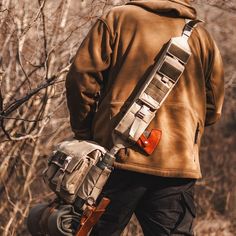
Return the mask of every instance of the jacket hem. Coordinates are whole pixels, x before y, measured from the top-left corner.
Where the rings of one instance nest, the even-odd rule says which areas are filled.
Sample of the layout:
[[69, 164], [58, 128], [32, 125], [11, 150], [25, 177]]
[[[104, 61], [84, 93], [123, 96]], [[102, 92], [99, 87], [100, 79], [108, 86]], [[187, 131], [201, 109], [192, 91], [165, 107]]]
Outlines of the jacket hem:
[[131, 171], [147, 174], [163, 177], [182, 178], [189, 178], [198, 179], [202, 178], [201, 172], [200, 174], [199, 171], [189, 170], [190, 171], [176, 170], [172, 170], [168, 169], [168, 170], [154, 168], [146, 167], [135, 165], [135, 167], [132, 163], [132, 165], [125, 163], [126, 164], [115, 162], [114, 167], [118, 169], [128, 170]]

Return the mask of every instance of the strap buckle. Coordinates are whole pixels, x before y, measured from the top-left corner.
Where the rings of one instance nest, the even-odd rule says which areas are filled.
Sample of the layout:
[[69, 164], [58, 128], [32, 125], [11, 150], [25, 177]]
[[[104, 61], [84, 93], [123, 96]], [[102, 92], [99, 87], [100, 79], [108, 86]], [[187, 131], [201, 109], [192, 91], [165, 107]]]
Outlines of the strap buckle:
[[145, 119], [144, 118], [147, 114], [150, 109], [149, 107], [144, 104], [143, 104], [139, 111], [136, 113], [136, 116], [141, 119]]
[[65, 172], [65, 171], [67, 168], [72, 159], [72, 157], [71, 156], [67, 156], [61, 168], [60, 167], [60, 171]]

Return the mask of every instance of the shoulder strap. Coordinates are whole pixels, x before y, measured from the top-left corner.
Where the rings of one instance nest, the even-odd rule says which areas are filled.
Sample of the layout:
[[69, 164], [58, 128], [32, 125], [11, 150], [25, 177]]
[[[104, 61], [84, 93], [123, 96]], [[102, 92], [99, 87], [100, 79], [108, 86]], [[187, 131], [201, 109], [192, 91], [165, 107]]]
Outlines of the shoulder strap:
[[[145, 83], [138, 93], [121, 120], [115, 128], [113, 137], [115, 146], [118, 146], [121, 139], [128, 141], [137, 142], [140, 137], [144, 132], [154, 117], [156, 112], [163, 103], [180, 78], [184, 71], [187, 63], [191, 55], [191, 52], [188, 40], [194, 28], [201, 20], [187, 20], [181, 36], [171, 38], [162, 53], [148, 77]], [[123, 141], [124, 147], [125, 145]]]
[[186, 40], [188, 40], [188, 39], [191, 35], [193, 30], [197, 25], [199, 23], [204, 21], [198, 19], [194, 20], [186, 19], [185, 22], [186, 22], [185, 26], [183, 30], [182, 37], [186, 37]]

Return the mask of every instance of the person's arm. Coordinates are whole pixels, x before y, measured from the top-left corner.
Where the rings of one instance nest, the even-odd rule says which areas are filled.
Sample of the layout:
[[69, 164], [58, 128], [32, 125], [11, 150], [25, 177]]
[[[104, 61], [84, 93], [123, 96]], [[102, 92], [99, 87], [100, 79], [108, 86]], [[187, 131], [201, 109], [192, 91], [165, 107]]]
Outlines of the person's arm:
[[222, 109], [224, 97], [224, 76], [223, 65], [221, 57], [219, 50], [216, 45], [214, 41], [213, 44], [213, 51], [211, 61], [211, 65], [206, 82], [206, 98], [207, 102], [206, 111], [206, 115], [205, 126], [211, 125], [215, 123], [220, 117]]
[[104, 21], [98, 20], [85, 38], [77, 52], [74, 60], [66, 79], [66, 88], [67, 104], [69, 109], [71, 126], [76, 138], [79, 139], [91, 139], [91, 125], [102, 84], [104, 79], [101, 73], [109, 67], [112, 52], [111, 47], [111, 35], [109, 30]]

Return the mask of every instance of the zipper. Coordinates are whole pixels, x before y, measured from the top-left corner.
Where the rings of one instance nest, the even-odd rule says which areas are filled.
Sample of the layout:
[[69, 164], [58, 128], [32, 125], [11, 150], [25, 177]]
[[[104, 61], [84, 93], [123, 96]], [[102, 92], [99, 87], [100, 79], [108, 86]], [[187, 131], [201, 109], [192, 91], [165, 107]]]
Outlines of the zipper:
[[194, 144], [197, 144], [198, 140], [198, 138], [200, 130], [200, 125], [198, 121], [195, 133], [194, 142]]

